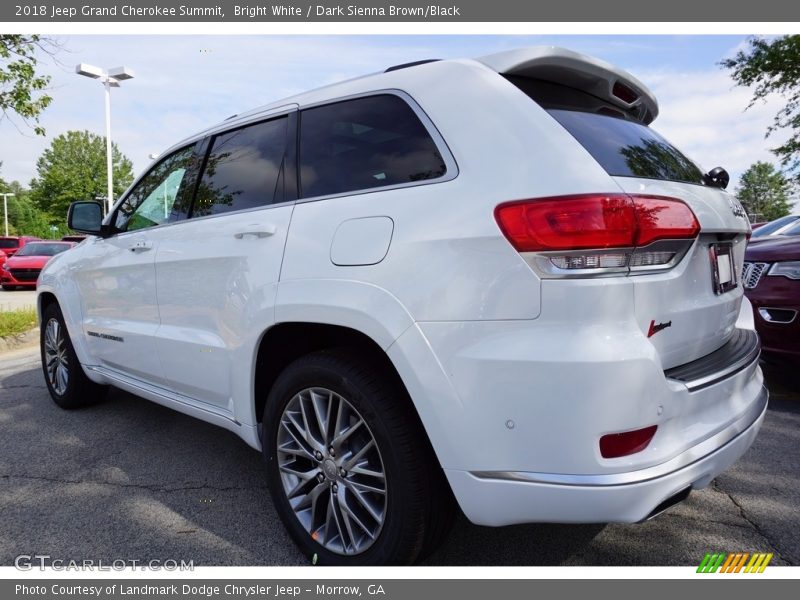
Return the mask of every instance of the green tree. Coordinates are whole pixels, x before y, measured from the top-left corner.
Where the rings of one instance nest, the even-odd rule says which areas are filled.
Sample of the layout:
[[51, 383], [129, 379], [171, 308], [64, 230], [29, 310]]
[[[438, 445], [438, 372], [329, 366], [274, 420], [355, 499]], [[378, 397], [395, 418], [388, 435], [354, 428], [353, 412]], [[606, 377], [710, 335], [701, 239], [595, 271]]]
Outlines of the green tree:
[[783, 166], [800, 180], [800, 35], [787, 35], [771, 40], [756, 38], [749, 39], [749, 48], [740, 51], [732, 58], [723, 61], [719, 64], [731, 71], [731, 75], [738, 85], [755, 88], [748, 109], [760, 100], [764, 101], [770, 94], [780, 94], [785, 98], [785, 104], [776, 115], [772, 125], [768, 128], [767, 136], [777, 130], [788, 130], [792, 133], [787, 141], [773, 150]]
[[[85, 131], [69, 131], [54, 139], [49, 148], [44, 151], [37, 162], [37, 177], [31, 181], [31, 197], [38, 207], [50, 215], [52, 224], [63, 224], [70, 202], [78, 200], [92, 200], [99, 196], [106, 196], [107, 190], [106, 143], [104, 137]], [[120, 152], [116, 144], [112, 144], [112, 156], [114, 193], [115, 199], [129, 186], [133, 179], [132, 162]]]
[[35, 204], [30, 196], [30, 190], [25, 189], [18, 181], [7, 182], [0, 177], [0, 192], [9, 192], [15, 195], [7, 198], [9, 229], [10, 235], [28, 235], [45, 238], [64, 235], [67, 227], [59, 228], [57, 232], [52, 232], [48, 215], [42, 212]]
[[37, 73], [38, 60], [37, 53], [42, 52], [51, 53], [51, 47], [55, 47], [54, 43], [37, 35], [22, 35], [2, 34], [0, 38], [0, 109], [2, 113], [0, 119], [9, 117], [9, 112], [13, 112], [20, 117], [27, 126], [31, 126], [37, 134], [44, 135], [45, 131], [39, 124], [39, 116], [53, 99], [45, 92], [51, 77]]
[[760, 161], [753, 164], [741, 176], [736, 193], [737, 197], [753, 221], [769, 221], [789, 214], [791, 209], [789, 197], [790, 193], [790, 184], [786, 177], [770, 163]]

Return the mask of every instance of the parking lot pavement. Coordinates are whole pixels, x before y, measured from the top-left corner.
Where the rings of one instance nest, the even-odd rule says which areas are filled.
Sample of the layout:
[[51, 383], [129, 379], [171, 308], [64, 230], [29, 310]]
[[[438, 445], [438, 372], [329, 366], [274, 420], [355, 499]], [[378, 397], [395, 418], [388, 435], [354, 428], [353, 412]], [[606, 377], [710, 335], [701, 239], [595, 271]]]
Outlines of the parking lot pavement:
[[36, 307], [36, 290], [13, 290], [9, 291], [0, 289], [0, 311], [7, 311], [27, 307]]
[[[193, 560], [195, 565], [292, 565], [308, 563], [289, 540], [270, 502], [264, 480], [260, 455], [228, 432], [116, 390], [105, 404], [70, 412], [59, 410], [49, 399], [40, 374], [37, 352], [29, 350], [0, 355], [0, 565], [10, 565], [18, 554], [44, 554], [63, 559], [160, 559]], [[636, 525], [528, 525], [495, 529], [473, 526], [461, 516], [446, 544], [426, 562], [432, 565], [696, 565], [708, 551], [774, 552], [773, 565], [800, 563], [800, 397], [772, 373], [767, 373], [774, 392], [767, 419], [753, 448], [729, 471], [717, 478], [712, 487], [692, 494], [689, 500], [650, 522]]]

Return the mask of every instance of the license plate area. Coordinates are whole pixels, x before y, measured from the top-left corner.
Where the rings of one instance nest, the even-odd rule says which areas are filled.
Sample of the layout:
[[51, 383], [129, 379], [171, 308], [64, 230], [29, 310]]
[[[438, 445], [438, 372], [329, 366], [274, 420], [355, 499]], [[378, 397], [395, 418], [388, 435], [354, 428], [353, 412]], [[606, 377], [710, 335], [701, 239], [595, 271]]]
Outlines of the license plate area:
[[731, 243], [716, 243], [711, 245], [709, 249], [712, 274], [713, 289], [716, 295], [720, 295], [736, 288], [738, 284], [737, 277], [733, 254], [733, 247]]

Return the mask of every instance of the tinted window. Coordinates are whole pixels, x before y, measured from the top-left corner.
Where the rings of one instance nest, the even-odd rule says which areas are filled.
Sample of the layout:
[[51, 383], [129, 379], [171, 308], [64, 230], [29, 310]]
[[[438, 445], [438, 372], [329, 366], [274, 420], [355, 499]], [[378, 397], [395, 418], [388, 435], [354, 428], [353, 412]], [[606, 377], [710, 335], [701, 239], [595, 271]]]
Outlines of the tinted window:
[[72, 244], [62, 243], [29, 243], [17, 252], [15, 256], [53, 256], [71, 248]]
[[561, 84], [520, 77], [508, 77], [509, 81], [544, 108], [575, 138], [610, 175], [616, 176], [637, 177], [702, 184], [702, 173], [698, 167], [665, 139], [643, 123], [652, 119], [643, 104], [624, 109], [594, 95]]
[[174, 153], [161, 160], [134, 187], [120, 206], [115, 217], [115, 227], [121, 231], [130, 231], [158, 225], [185, 217], [185, 209], [180, 207], [185, 204], [180, 198], [191, 193], [191, 187], [189, 173], [193, 168], [195, 159], [194, 146], [190, 146]]
[[795, 216], [785, 216], [765, 224], [753, 231], [751, 238], [752, 237], [761, 237], [770, 235], [780, 229], [786, 227], [799, 218]]
[[17, 240], [11, 239], [0, 239], [0, 248], [7, 249], [13, 249], [18, 247], [19, 243]]
[[652, 129], [640, 123], [611, 116], [568, 110], [549, 110], [550, 114], [576, 138], [581, 144], [609, 174], [614, 176], [637, 177], [702, 184], [702, 173], [699, 168], [673, 146]]
[[196, 196], [192, 216], [203, 216], [257, 207], [284, 201], [284, 195], [282, 174], [287, 143], [288, 117], [280, 118], [256, 124], [216, 136], [213, 140]]
[[446, 171], [445, 163], [434, 142], [421, 122], [405, 101], [395, 95], [380, 95], [346, 101], [305, 110], [301, 115], [300, 156], [302, 197], [311, 197], [433, 179], [444, 175]]
[[789, 228], [780, 232], [780, 235], [789, 236], [796, 236], [800, 235], [800, 224], [795, 224]]

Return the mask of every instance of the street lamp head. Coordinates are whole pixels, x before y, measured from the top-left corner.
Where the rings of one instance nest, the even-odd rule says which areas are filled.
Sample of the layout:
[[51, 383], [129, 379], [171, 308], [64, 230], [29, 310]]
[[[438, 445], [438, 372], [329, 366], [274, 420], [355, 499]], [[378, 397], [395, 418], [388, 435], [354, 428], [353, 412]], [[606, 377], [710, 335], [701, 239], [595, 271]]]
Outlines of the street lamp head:
[[101, 78], [107, 74], [101, 68], [85, 63], [81, 63], [75, 66], [75, 71], [77, 74], [96, 79]]
[[108, 70], [108, 75], [118, 81], [121, 81], [134, 78], [136, 73], [130, 68], [123, 66], [113, 68]]

